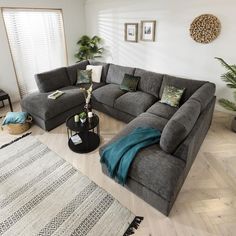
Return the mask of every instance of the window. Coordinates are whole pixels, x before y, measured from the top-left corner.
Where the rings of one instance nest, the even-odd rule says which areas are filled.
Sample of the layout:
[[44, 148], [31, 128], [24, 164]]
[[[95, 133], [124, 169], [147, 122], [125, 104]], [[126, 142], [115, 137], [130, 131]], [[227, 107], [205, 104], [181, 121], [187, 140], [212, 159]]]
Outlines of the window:
[[61, 10], [31, 9], [25, 9], [3, 8], [3, 16], [9, 41], [11, 51], [16, 73], [20, 93], [22, 97], [27, 94], [37, 90], [36, 83], [34, 77], [35, 74], [66, 65], [67, 61], [65, 43], [62, 14]]

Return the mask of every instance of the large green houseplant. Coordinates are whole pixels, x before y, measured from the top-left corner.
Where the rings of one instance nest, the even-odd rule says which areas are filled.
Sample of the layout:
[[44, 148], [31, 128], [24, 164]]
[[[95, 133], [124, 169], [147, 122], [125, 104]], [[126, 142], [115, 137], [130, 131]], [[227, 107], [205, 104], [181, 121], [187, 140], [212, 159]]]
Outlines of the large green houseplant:
[[101, 46], [101, 38], [97, 36], [93, 36], [91, 39], [89, 36], [85, 35], [81, 37], [77, 43], [77, 44], [79, 47], [79, 49], [75, 56], [78, 60], [78, 62], [85, 60], [97, 58], [101, 56], [104, 50]]
[[[226, 71], [221, 77], [222, 80], [226, 82], [226, 84], [228, 87], [233, 89], [234, 91], [233, 90], [235, 100], [236, 102], [236, 65], [230, 65], [227, 63], [221, 58], [216, 57], [217, 60], [225, 67]], [[231, 101], [227, 99], [222, 98], [220, 99], [219, 100], [219, 104], [226, 109], [231, 111], [236, 112], [236, 103]], [[235, 133], [236, 131], [236, 118], [235, 116], [232, 122], [232, 129]]]

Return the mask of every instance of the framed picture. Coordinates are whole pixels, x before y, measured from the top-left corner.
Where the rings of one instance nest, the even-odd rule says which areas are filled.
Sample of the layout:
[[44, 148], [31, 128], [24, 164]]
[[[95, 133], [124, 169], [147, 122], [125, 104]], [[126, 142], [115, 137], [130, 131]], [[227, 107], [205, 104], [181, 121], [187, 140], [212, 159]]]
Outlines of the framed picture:
[[153, 21], [141, 21], [141, 40], [144, 41], [155, 41], [155, 34], [156, 22], [155, 20]]
[[125, 41], [132, 42], [138, 42], [138, 23], [125, 23]]

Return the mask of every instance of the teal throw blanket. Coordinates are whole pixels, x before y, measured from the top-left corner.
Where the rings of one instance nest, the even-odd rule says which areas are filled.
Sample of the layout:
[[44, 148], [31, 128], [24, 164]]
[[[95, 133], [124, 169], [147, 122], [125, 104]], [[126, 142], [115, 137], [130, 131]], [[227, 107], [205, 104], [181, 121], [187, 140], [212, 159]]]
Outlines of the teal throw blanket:
[[161, 132], [157, 129], [146, 127], [148, 128], [140, 127], [135, 129], [128, 135], [124, 137], [117, 140], [109, 145], [103, 150], [100, 161], [106, 165], [109, 173], [112, 178], [117, 178], [119, 183], [123, 185], [125, 184], [130, 166], [137, 153], [143, 148], [159, 142], [161, 136]]

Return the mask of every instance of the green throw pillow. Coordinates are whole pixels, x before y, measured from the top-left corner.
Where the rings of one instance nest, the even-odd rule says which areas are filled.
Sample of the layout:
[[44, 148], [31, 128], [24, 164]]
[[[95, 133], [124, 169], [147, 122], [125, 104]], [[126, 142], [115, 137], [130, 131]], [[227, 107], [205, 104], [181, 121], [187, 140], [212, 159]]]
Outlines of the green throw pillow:
[[135, 76], [127, 74], [125, 74], [122, 82], [120, 86], [120, 89], [126, 91], [134, 92], [138, 89], [137, 88], [140, 78], [139, 76]]
[[182, 96], [184, 92], [185, 88], [181, 89], [177, 88], [173, 86], [165, 86], [160, 103], [168, 104], [169, 105], [173, 107], [179, 107], [179, 103]]
[[92, 81], [92, 70], [79, 70], [78, 68], [77, 73], [77, 80], [76, 84], [90, 84]]

